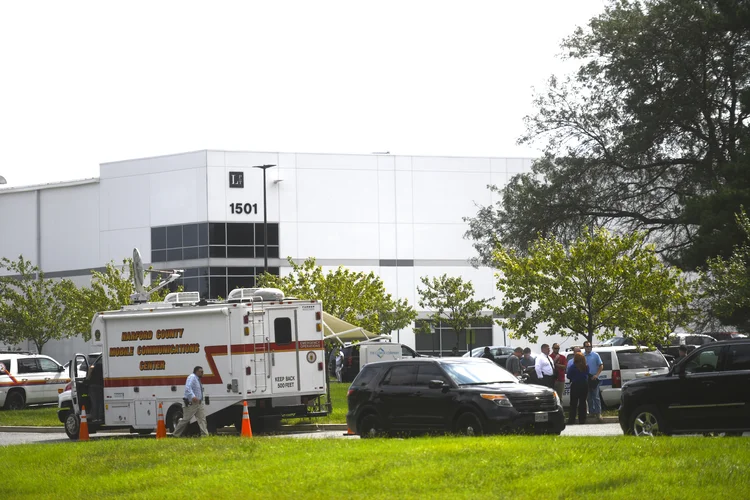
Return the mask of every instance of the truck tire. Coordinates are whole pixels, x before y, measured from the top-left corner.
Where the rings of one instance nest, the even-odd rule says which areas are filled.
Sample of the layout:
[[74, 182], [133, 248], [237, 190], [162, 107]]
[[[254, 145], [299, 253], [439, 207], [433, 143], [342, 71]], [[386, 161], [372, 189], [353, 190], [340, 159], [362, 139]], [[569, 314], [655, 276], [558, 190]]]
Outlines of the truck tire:
[[359, 434], [361, 438], [369, 438], [381, 436], [384, 434], [384, 429], [380, 418], [375, 414], [367, 414], [362, 419], [358, 426]]
[[25, 396], [23, 390], [19, 389], [15, 389], [7, 394], [4, 408], [7, 410], [20, 410], [24, 408], [25, 404]]
[[67, 435], [71, 440], [78, 440], [80, 431], [80, 420], [78, 416], [72, 411], [70, 411], [67, 416], [64, 427]]
[[166, 420], [166, 425], [170, 433], [173, 433], [178, 423], [182, 418], [183, 413], [182, 408], [178, 405], [174, 405], [168, 410]]

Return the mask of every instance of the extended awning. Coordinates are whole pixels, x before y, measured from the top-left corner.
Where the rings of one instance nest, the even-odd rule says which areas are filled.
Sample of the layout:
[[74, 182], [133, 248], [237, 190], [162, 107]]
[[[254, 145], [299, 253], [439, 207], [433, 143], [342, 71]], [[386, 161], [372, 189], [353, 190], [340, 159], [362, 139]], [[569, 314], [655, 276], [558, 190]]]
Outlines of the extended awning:
[[377, 335], [331, 315], [323, 311], [323, 325], [325, 338], [337, 341], [341, 344], [345, 342], [360, 341], [369, 340], [390, 339], [391, 337], [387, 335]]

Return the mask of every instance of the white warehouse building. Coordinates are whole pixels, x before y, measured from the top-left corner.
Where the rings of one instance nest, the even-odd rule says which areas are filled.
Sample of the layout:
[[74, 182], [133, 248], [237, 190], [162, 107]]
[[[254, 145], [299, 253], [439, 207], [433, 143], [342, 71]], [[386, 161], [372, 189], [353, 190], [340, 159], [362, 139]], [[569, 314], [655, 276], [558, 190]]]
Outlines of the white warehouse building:
[[[253, 166], [275, 165], [267, 170], [268, 266], [272, 273], [288, 273], [287, 255], [298, 261], [314, 256], [325, 270], [342, 265], [356, 271], [376, 272], [394, 297], [405, 298], [417, 308], [417, 288], [421, 276], [456, 275], [472, 282], [478, 298], [497, 297], [493, 269], [472, 267], [467, 260], [476, 255], [471, 242], [463, 238], [468, 226], [462, 218], [476, 215], [478, 205], [488, 205], [497, 201], [487, 184], [504, 185], [513, 174], [530, 170], [531, 158], [450, 157], [203, 151], [101, 164], [99, 178], [46, 185], [0, 189], [0, 255], [15, 260], [20, 254], [42, 269], [48, 277], [67, 277], [79, 285], [89, 284], [91, 269], [102, 269], [110, 260], [119, 263], [138, 247], [146, 264], [158, 269], [185, 269], [181, 284], [188, 290], [197, 290], [205, 297], [226, 296], [228, 289], [254, 286], [254, 277], [263, 271], [263, 172]], [[418, 351], [437, 355], [449, 353], [456, 341], [454, 332], [443, 329], [440, 335], [415, 335], [411, 328], [394, 333], [394, 339], [415, 347]], [[476, 345], [500, 345], [506, 342], [503, 330], [488, 317], [476, 329]], [[81, 339], [48, 342], [43, 351], [59, 360], [67, 360], [74, 352], [88, 349]]]

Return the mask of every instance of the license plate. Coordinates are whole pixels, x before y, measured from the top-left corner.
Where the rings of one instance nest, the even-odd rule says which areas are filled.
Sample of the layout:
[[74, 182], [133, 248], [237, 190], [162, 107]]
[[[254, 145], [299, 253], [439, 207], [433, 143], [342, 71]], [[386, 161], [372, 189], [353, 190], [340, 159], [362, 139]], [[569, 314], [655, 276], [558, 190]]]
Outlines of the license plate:
[[549, 418], [549, 416], [547, 412], [537, 412], [539, 413], [535, 413], [535, 422], [548, 422]]

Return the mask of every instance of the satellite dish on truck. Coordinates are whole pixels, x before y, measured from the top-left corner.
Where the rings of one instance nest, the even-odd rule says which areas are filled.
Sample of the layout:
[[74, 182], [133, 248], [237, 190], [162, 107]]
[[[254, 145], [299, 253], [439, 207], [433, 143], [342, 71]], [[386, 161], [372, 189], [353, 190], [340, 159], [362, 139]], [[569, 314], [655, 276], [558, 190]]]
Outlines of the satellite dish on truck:
[[141, 256], [138, 249], [134, 247], [133, 254], [133, 277], [135, 293], [130, 296], [132, 302], [136, 304], [141, 303], [148, 302], [151, 294], [180, 278], [181, 274], [183, 270], [166, 271], [149, 269], [148, 272], [166, 274], [169, 276], [160, 282], [157, 286], [150, 290], [146, 291], [143, 282], [145, 272]]
[[139, 250], [136, 248], [134, 248], [133, 253], [133, 276], [135, 291], [140, 294], [145, 293], [145, 289], [143, 285], [144, 275], [145, 274], [141, 257]]

